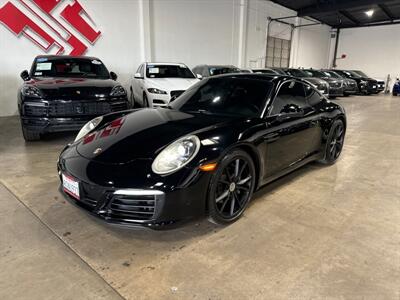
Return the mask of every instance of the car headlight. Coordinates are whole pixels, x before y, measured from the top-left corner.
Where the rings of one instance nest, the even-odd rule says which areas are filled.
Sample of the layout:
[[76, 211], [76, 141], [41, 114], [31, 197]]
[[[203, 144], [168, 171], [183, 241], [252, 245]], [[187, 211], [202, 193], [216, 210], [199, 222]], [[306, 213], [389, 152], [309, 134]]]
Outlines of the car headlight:
[[191, 136], [186, 136], [177, 140], [168, 146], [157, 156], [152, 165], [152, 169], [154, 173], [159, 174], [169, 174], [176, 171], [180, 169], [189, 163], [197, 154], [200, 148], [200, 141], [198, 137], [194, 135], [189, 135]]
[[103, 119], [102, 115], [101, 117], [97, 117], [94, 119], [85, 124], [81, 129], [75, 139], [75, 141], [77, 141], [86, 135], [94, 129], [100, 124]]
[[36, 98], [38, 98], [42, 97], [42, 95], [41, 91], [37, 88], [33, 86], [24, 86], [22, 89], [22, 94], [25, 96]]
[[118, 86], [113, 87], [112, 92], [111, 90], [110, 96], [114, 97], [125, 96], [127, 94], [125, 90], [121, 85], [116, 85]]
[[150, 88], [146, 90], [150, 93], [157, 94], [167, 94], [167, 93], [166, 91], [155, 88]]

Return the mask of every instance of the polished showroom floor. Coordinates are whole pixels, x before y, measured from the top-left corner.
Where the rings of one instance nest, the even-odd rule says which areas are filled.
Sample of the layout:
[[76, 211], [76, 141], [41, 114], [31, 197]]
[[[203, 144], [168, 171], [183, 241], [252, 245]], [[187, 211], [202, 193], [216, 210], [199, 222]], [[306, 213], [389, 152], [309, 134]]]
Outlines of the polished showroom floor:
[[348, 129], [344, 150], [338, 163], [328, 167], [312, 164], [266, 187], [259, 192], [241, 220], [229, 227], [220, 227], [210, 224], [205, 220], [199, 220], [177, 229], [166, 231], [128, 230], [106, 225], [63, 200], [58, 191], [59, 182], [55, 165], [58, 153], [73, 135], [56, 135], [37, 143], [25, 144], [21, 136], [18, 117], [0, 119], [0, 299], [116, 299], [120, 298], [135, 299], [159, 298], [166, 299], [244, 299], [248, 298], [269, 299], [317, 299], [336, 298], [359, 299], [399, 299], [400, 267], [400, 97], [378, 96], [341, 98], [336, 101], [344, 105], [348, 116]]

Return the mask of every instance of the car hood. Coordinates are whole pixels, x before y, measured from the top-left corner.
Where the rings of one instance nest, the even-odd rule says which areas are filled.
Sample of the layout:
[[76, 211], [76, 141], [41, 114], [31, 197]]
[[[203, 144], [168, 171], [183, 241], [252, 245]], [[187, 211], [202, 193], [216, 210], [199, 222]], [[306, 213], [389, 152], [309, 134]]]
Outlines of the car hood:
[[27, 82], [26, 85], [32, 85], [41, 90], [45, 98], [69, 99], [71, 100], [78, 99], [82, 99], [108, 97], [113, 87], [119, 84], [116, 81], [109, 79], [75, 78], [38, 78], [36, 77]]
[[122, 164], [132, 161], [136, 159], [153, 158], [165, 147], [172, 142], [181, 137], [190, 134], [196, 134], [222, 126], [232, 126], [235, 119], [219, 116], [184, 112], [161, 108], [154, 109], [149, 108], [132, 111], [133, 112], [109, 122], [85, 137], [77, 144], [77, 152], [85, 158], [104, 163]]
[[199, 79], [195, 78], [148, 78], [146, 79], [147, 83], [147, 88], [157, 88], [166, 91], [181, 90], [185, 90], [189, 88], [191, 86], [199, 81]]
[[312, 84], [317, 85], [324, 84], [327, 82], [324, 80], [319, 78], [313, 77], [307, 77], [303, 79], [311, 83]]

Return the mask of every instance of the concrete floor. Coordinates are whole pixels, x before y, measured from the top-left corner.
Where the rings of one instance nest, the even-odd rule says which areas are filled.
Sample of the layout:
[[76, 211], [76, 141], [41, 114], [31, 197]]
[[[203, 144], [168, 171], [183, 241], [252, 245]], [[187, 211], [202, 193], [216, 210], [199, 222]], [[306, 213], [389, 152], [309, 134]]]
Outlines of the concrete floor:
[[0, 299], [119, 299], [248, 299], [400, 299], [400, 98], [381, 96], [343, 98], [337, 101], [345, 106], [348, 116], [348, 131], [344, 150], [338, 163], [328, 167], [312, 164], [266, 187], [258, 193], [242, 219], [229, 227], [219, 227], [200, 220], [171, 231], [128, 230], [106, 225], [63, 200], [58, 191], [58, 179], [55, 166], [58, 153], [73, 136], [69, 135], [52, 136], [41, 142], [25, 144], [21, 136], [18, 118], [0, 118]]

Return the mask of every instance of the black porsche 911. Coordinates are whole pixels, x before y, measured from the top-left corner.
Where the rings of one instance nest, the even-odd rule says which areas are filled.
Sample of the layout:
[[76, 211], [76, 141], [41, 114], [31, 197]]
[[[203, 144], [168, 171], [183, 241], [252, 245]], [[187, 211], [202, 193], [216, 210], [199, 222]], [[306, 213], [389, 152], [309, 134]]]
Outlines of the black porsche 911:
[[229, 74], [205, 79], [188, 89], [167, 108], [148, 108], [109, 114], [95, 119], [84, 126], [74, 141], [63, 150], [58, 160], [58, 170], [61, 181], [60, 191], [75, 203], [108, 222], [136, 226], [140, 225], [154, 228], [201, 216], [208, 216], [211, 221], [220, 224], [228, 224], [238, 219], [246, 208], [254, 191], [265, 184], [314, 160], [328, 164], [335, 163], [342, 150], [346, 127], [345, 112], [340, 106], [328, 100], [306, 81], [288, 76], [256, 74]]
[[53, 55], [42, 55], [35, 58], [30, 71], [22, 71], [21, 76], [24, 81], [18, 93], [18, 107], [20, 115], [23, 135], [26, 141], [38, 140], [44, 133], [61, 131], [78, 130], [86, 123], [97, 116], [116, 111], [126, 110], [130, 107], [125, 89], [117, 81], [117, 74], [108, 71], [104, 64], [99, 59], [94, 57]]

